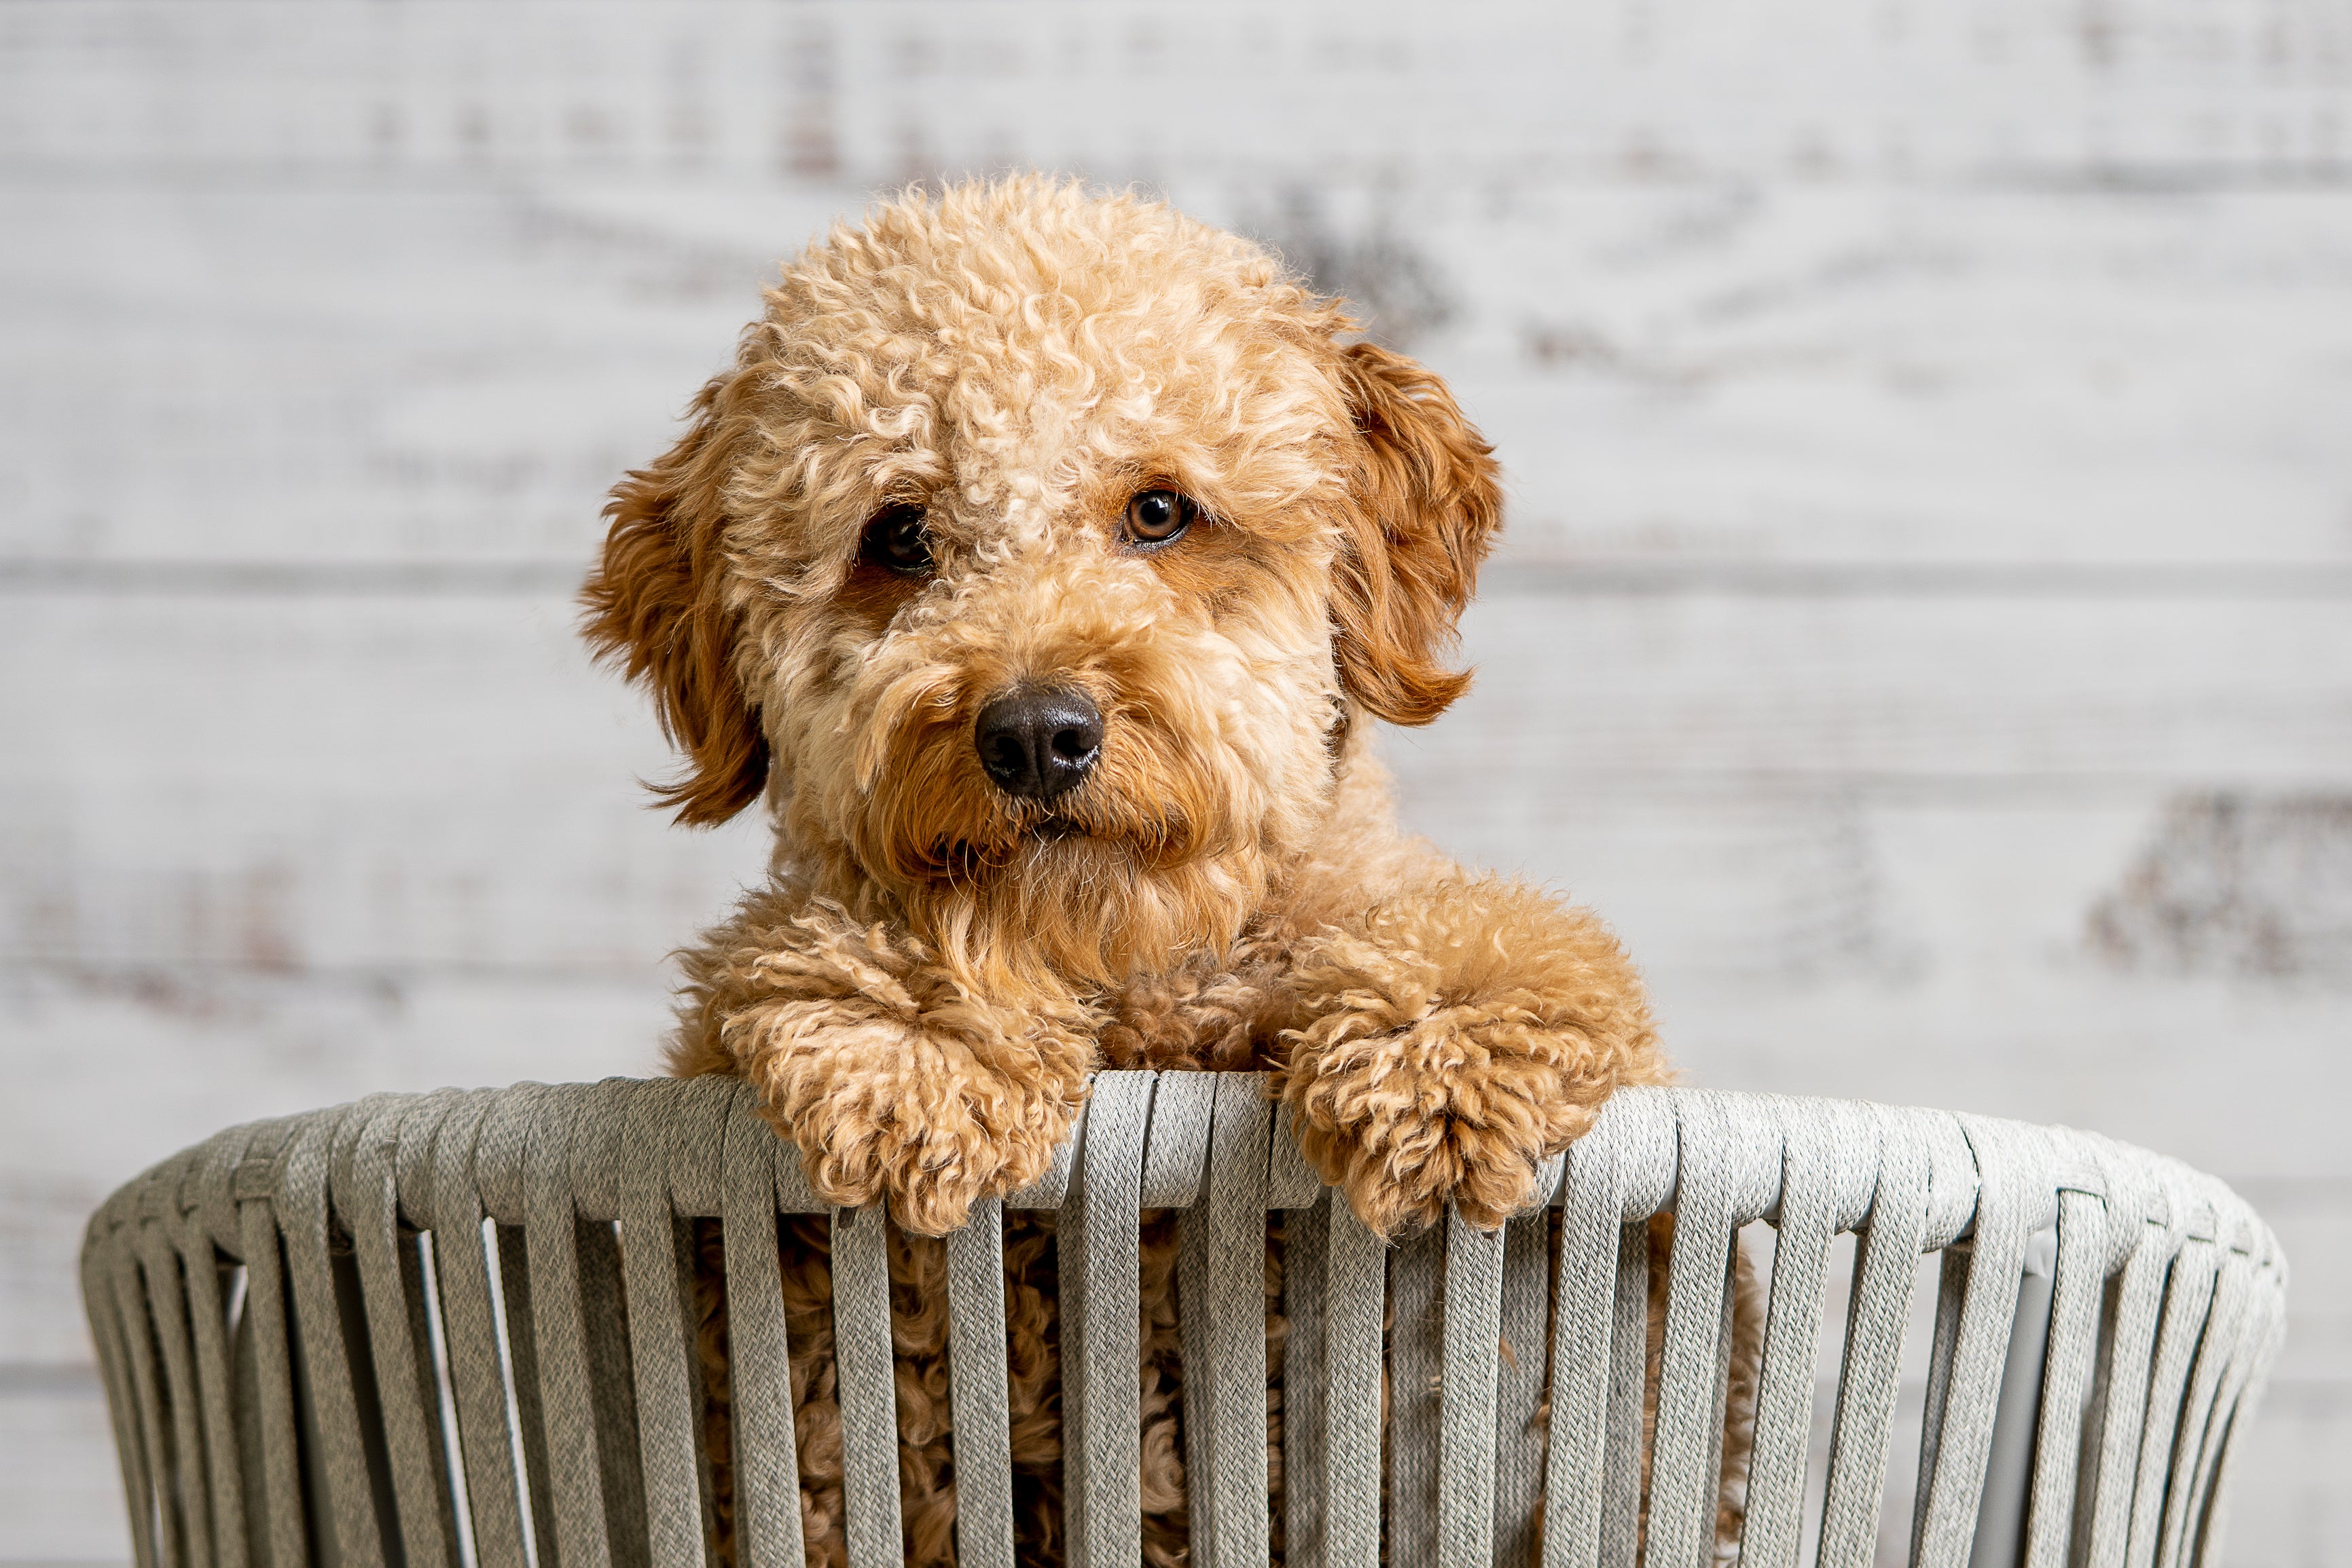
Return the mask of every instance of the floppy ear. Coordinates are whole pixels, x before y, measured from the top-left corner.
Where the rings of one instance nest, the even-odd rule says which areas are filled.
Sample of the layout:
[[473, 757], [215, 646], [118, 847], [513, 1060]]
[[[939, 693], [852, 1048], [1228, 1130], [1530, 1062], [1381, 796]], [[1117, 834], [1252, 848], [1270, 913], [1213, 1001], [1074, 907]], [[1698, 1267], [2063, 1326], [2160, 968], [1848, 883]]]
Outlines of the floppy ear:
[[632, 471], [614, 490], [604, 514], [611, 522], [600, 562], [584, 583], [583, 633], [600, 660], [619, 664], [630, 681], [642, 681], [652, 692], [664, 735], [685, 754], [688, 771], [675, 783], [649, 786], [682, 825], [714, 825], [732, 817], [759, 797], [769, 769], [769, 751], [754, 709], [746, 700], [732, 665], [740, 617], [724, 600], [722, 486], [727, 470], [727, 443], [719, 438], [727, 377], [709, 383], [695, 401], [693, 428], [652, 467]]
[[1339, 350], [1339, 373], [1361, 446], [1335, 570], [1333, 604], [1336, 651], [1344, 690], [1364, 709], [1393, 724], [1420, 725], [1432, 721], [1468, 687], [1469, 673], [1446, 669], [1439, 655], [1454, 644], [1459, 613], [1474, 591], [1476, 570], [1501, 522], [1501, 494], [1492, 449], [1467, 422], [1440, 379], [1413, 361], [1368, 341]]

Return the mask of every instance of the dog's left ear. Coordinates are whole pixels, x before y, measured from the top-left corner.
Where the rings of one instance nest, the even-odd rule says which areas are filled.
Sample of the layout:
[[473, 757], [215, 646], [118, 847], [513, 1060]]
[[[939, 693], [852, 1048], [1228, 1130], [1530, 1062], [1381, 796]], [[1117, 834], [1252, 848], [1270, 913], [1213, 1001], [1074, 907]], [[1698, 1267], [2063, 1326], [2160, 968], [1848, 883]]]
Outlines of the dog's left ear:
[[1474, 591], [1476, 571], [1501, 522], [1501, 491], [1492, 449], [1465, 417], [1440, 379], [1415, 362], [1368, 341], [1339, 350], [1339, 375], [1360, 444], [1335, 573], [1332, 610], [1339, 673], [1347, 694], [1368, 712], [1394, 724], [1421, 726], [1435, 718], [1469, 686], [1470, 673], [1448, 669], [1440, 657], [1455, 642], [1458, 616]]
[[687, 773], [675, 782], [652, 788], [681, 825], [713, 825], [727, 821], [758, 798], [767, 779], [771, 756], [760, 723], [734, 669], [741, 615], [727, 602], [724, 566], [725, 510], [719, 495], [730, 465], [730, 407], [740, 391], [723, 376], [707, 385], [695, 402], [692, 426], [669, 453], [649, 468], [632, 471], [614, 489], [604, 512], [611, 523], [600, 561], [583, 588], [583, 633], [599, 658], [621, 664], [628, 679], [649, 687], [664, 733], [686, 757]]

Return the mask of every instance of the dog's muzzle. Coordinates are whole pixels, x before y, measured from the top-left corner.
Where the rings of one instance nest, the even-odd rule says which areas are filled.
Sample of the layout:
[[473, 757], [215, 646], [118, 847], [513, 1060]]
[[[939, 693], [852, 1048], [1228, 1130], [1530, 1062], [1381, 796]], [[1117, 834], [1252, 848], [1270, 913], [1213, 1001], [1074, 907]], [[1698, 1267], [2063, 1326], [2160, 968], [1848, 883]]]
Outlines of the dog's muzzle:
[[993, 699], [979, 713], [973, 740], [984, 770], [1001, 789], [1015, 797], [1048, 801], [1067, 792], [1084, 780], [1098, 758], [1104, 726], [1099, 709], [1083, 691], [1065, 686], [1029, 687], [1024, 685]]

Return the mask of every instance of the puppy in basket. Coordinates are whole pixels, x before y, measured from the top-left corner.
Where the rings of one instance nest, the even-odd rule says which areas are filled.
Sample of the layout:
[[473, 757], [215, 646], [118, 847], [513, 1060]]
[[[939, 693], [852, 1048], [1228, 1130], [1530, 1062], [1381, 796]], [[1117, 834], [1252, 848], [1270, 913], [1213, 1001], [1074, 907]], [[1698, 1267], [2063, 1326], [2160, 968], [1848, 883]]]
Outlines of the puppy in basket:
[[[1265, 250], [1151, 203], [1034, 177], [906, 197], [833, 232], [789, 265], [672, 450], [615, 487], [602, 559], [584, 589], [588, 642], [650, 690], [686, 768], [658, 793], [684, 824], [717, 824], [759, 803], [776, 831], [770, 878], [690, 951], [672, 1070], [746, 1078], [826, 1199], [889, 1208], [908, 1562], [953, 1561], [942, 1233], [1045, 1171], [1097, 1068], [1267, 1070], [1314, 1166], [1370, 1228], [1391, 1238], [1457, 1211], [1490, 1228], [1524, 1204], [1538, 1164], [1580, 1134], [1616, 1086], [1669, 1079], [1635, 971], [1598, 918], [1516, 881], [1465, 872], [1396, 829], [1370, 723], [1428, 724], [1468, 685], [1444, 657], [1501, 517], [1496, 462], [1435, 375], [1370, 341]], [[1007, 1233], [1016, 1497], [1024, 1562], [1062, 1557], [1051, 1217], [1015, 1216]], [[803, 1223], [784, 1251], [810, 1562], [844, 1561], [824, 1227]], [[1145, 1556], [1175, 1568], [1186, 1549], [1171, 1225], [1145, 1217]], [[728, 1531], [723, 1302], [714, 1283], [703, 1301], [720, 1532]]]

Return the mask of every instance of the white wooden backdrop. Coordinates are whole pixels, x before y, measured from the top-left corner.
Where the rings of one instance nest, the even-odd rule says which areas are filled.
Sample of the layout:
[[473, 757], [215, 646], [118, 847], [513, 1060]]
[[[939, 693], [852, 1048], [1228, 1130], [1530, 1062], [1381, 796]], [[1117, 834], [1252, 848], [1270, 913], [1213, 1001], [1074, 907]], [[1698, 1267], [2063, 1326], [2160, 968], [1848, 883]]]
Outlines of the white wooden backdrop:
[[2237, 1563], [2352, 1564], [2352, 6], [2344, 0], [1596, 0], [1576, 6], [887, 5], [14, 4], [0, 26], [0, 1563], [121, 1562], [120, 1504], [68, 1266], [86, 1210], [136, 1167], [228, 1122], [390, 1088], [647, 1071], [664, 1015], [664, 962], [758, 865], [754, 831], [685, 835], [644, 810], [632, 780], [666, 766], [643, 702], [587, 667], [570, 628], [602, 490], [662, 446], [779, 258], [869, 192], [909, 177], [1035, 164], [1159, 186], [1201, 215], [1268, 234], [1451, 378], [1514, 476], [1509, 539], [1466, 630], [1481, 684], [1438, 727], [1391, 738], [1412, 822], [1463, 854], [1549, 878], [1612, 915], [1652, 975], [1673, 1048], [1700, 1082], [1919, 1102], [2101, 1128], [2225, 1174], [2273, 1218], [2296, 1264], [2292, 1339], [2239, 1477]]

